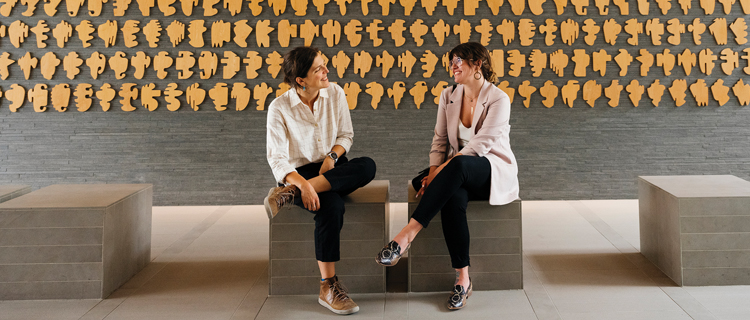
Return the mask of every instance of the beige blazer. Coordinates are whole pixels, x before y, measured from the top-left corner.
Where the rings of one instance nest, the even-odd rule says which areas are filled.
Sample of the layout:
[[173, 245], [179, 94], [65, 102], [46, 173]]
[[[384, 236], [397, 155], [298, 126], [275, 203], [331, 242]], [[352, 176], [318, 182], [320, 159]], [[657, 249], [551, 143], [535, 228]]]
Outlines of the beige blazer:
[[486, 80], [480, 92], [472, 121], [471, 134], [468, 144], [459, 150], [457, 136], [463, 92], [463, 85], [457, 85], [454, 91], [452, 86], [447, 87], [441, 94], [434, 135], [430, 155], [430, 166], [438, 166], [457, 153], [470, 156], [485, 157], [490, 161], [492, 171], [490, 196], [489, 203], [493, 205], [503, 205], [518, 199], [519, 188], [517, 176], [518, 170], [516, 160], [509, 144], [509, 136], [510, 100], [507, 94]]

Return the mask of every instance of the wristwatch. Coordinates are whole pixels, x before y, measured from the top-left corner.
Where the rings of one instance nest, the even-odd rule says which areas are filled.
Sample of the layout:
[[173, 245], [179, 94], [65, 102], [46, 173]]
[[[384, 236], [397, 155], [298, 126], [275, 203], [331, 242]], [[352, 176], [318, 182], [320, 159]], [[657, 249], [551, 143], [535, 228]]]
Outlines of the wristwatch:
[[334, 164], [337, 163], [338, 159], [338, 156], [336, 152], [330, 151], [332, 152], [327, 153], [327, 155], [326, 156], [330, 158], [334, 161]]

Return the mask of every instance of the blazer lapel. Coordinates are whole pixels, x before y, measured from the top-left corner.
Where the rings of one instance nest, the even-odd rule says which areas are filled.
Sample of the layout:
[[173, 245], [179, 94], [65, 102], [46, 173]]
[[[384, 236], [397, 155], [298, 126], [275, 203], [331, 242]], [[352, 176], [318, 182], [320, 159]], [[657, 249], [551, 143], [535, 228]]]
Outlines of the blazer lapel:
[[493, 85], [489, 82], [485, 81], [480, 91], [474, 111], [472, 122], [472, 129], [473, 127], [472, 133], [476, 134], [481, 127], [479, 124], [480, 120], [483, 121], [485, 109], [488, 102], [488, 97], [489, 93], [488, 86]]
[[448, 105], [446, 107], [446, 111], [448, 139], [451, 146], [455, 152], [459, 152], [458, 145], [458, 141], [457, 137], [458, 131], [458, 122], [460, 118], [460, 114], [463, 91], [463, 86], [458, 84], [449, 97]]

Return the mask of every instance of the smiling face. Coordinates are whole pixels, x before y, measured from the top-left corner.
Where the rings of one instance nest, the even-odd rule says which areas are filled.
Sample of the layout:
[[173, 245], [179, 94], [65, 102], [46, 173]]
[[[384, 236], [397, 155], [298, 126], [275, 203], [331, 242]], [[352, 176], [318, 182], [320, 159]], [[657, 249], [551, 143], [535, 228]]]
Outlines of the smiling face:
[[465, 84], [470, 81], [474, 79], [474, 74], [479, 70], [479, 66], [473, 64], [473, 61], [467, 60], [454, 55], [451, 61], [451, 70], [453, 73], [455, 82], [461, 84]]
[[327, 75], [329, 71], [325, 65], [325, 62], [321, 54], [318, 54], [314, 61], [305, 78], [298, 77], [296, 80], [299, 85], [306, 88], [306, 90], [318, 90], [329, 87], [330, 83], [328, 79]]

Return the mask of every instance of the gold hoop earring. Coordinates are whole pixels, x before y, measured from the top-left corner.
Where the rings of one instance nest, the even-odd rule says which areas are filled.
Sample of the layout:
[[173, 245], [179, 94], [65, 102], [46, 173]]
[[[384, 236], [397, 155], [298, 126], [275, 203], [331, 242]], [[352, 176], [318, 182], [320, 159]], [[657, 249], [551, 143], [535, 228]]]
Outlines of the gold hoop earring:
[[476, 80], [480, 80], [482, 78], [482, 74], [478, 71], [474, 74], [474, 79]]

